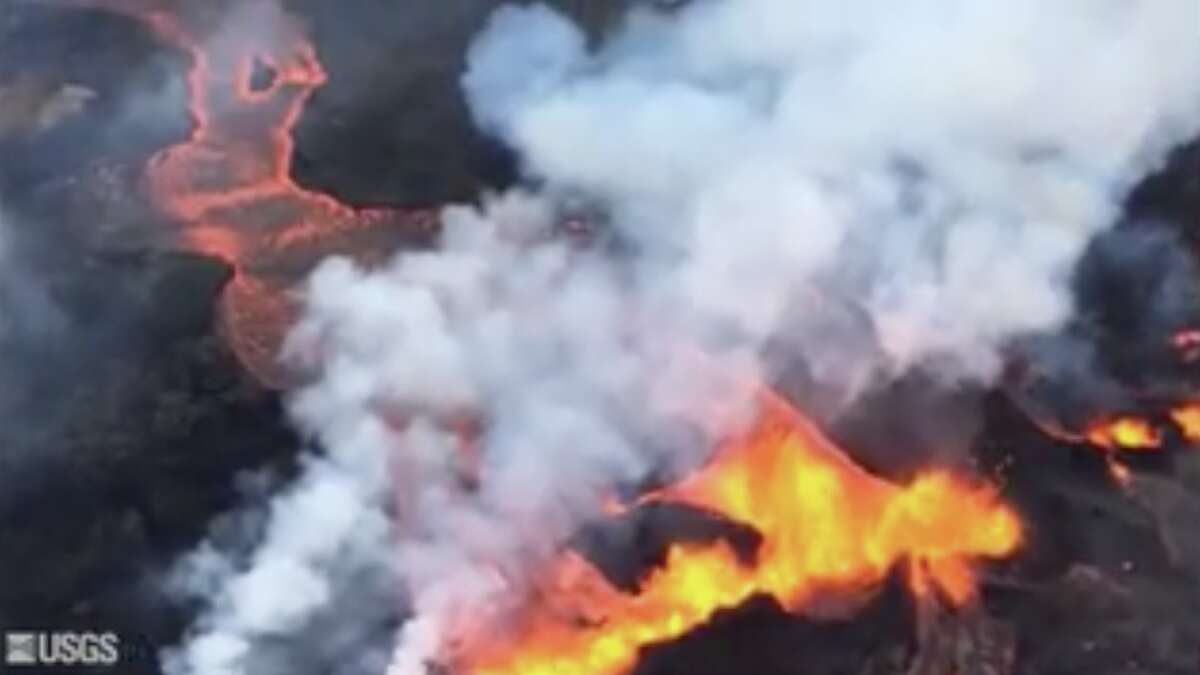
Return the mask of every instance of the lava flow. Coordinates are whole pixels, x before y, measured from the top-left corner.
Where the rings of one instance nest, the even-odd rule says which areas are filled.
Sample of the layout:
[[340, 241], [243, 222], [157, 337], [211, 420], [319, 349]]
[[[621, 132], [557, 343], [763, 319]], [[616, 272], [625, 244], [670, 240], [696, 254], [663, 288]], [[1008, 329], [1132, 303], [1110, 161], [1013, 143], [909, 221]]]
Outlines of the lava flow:
[[1105, 453], [1110, 474], [1118, 484], [1127, 485], [1131, 479], [1131, 473], [1117, 453], [1138, 454], [1162, 453], [1168, 446], [1168, 429], [1173, 430], [1176, 436], [1191, 447], [1200, 446], [1200, 402], [1183, 402], [1171, 406], [1164, 415], [1154, 417], [1131, 414], [1108, 416], [1096, 420], [1089, 425], [1083, 438], [1089, 446]]
[[900, 561], [908, 561], [910, 587], [919, 598], [936, 595], [959, 606], [970, 602], [975, 595], [974, 558], [1000, 558], [1013, 552], [1023, 538], [1020, 520], [990, 488], [973, 486], [944, 472], [928, 473], [904, 488], [874, 477], [855, 465], [793, 408], [773, 394], [763, 392], [759, 421], [749, 433], [726, 444], [703, 470], [644, 499], [682, 503], [754, 528], [763, 537], [752, 561], [743, 561], [727, 543], [673, 545], [662, 566], [646, 576], [635, 595], [616, 590], [586, 559], [572, 553], [563, 557], [513, 620], [464, 641], [460, 650], [447, 658], [454, 671], [474, 675], [612, 675], [629, 670], [642, 647], [681, 636], [722, 609], [735, 607], [756, 594], [770, 595], [791, 612], [811, 611], [817, 600], [839, 599], [848, 606], [877, 586]]
[[302, 189], [290, 176], [293, 148], [292, 131], [307, 100], [327, 77], [302, 26], [270, 0], [251, 0], [230, 6], [225, 3], [169, 3], [162, 0], [65, 0], [65, 4], [96, 7], [131, 15], [146, 22], [163, 40], [187, 53], [192, 61], [186, 88], [194, 128], [186, 142], [163, 150], [148, 163], [146, 180], [153, 201], [165, 215], [182, 225], [180, 243], [190, 250], [220, 257], [232, 265], [235, 275], [221, 298], [222, 330], [245, 365], [265, 382], [277, 382], [282, 376], [275, 357], [296, 310], [291, 290], [321, 258], [334, 253], [377, 256], [402, 244], [428, 244], [437, 228], [433, 212], [351, 208], [326, 195]]
[[1088, 430], [1087, 439], [1092, 445], [1109, 450], [1119, 449], [1129, 451], [1154, 451], [1161, 447], [1163, 436], [1159, 429], [1149, 420], [1141, 417], [1125, 415], [1094, 422]]
[[1156, 452], [1162, 450], [1166, 441], [1166, 429], [1173, 428], [1182, 440], [1191, 445], [1200, 444], [1200, 402], [1183, 402], [1170, 407], [1163, 419], [1156, 421], [1148, 417], [1136, 415], [1119, 415], [1097, 420], [1090, 425], [1086, 437], [1088, 442], [1094, 446], [1108, 451], [1117, 450], [1128, 452]]
[[[1080, 436], [1073, 437], [1069, 434], [1050, 432], [1054, 436], [1067, 442], [1083, 442], [1110, 455], [1119, 452], [1141, 454], [1161, 452], [1172, 443], [1168, 440], [1173, 437], [1192, 447], [1200, 446], [1200, 401], [1182, 397], [1174, 400], [1142, 401], [1142, 409], [1149, 412], [1112, 414], [1100, 416], [1090, 422]], [[1174, 334], [1169, 342], [1182, 364], [1195, 364], [1200, 357], [1200, 329], [1185, 329]]]

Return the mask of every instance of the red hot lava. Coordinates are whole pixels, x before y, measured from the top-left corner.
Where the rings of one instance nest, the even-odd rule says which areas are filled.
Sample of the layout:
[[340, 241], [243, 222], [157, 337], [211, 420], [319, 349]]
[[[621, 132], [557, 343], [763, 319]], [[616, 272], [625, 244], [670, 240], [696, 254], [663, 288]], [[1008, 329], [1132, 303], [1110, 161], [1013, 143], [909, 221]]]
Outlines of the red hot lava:
[[928, 473], [903, 487], [873, 477], [852, 462], [795, 409], [771, 392], [763, 391], [759, 420], [749, 432], [726, 443], [704, 469], [645, 499], [686, 504], [754, 528], [763, 538], [752, 562], [743, 561], [728, 544], [676, 544], [670, 548], [664, 564], [644, 579], [634, 595], [618, 591], [585, 558], [568, 553], [549, 571], [524, 608], [497, 624], [468, 629], [456, 653], [446, 656], [456, 672], [473, 675], [615, 675], [630, 670], [643, 646], [676, 638], [707, 621], [717, 611], [739, 605], [756, 594], [769, 595], [790, 611], [807, 612], [818, 599], [826, 610], [840, 601], [849, 610], [901, 560], [910, 562], [910, 588], [920, 598], [936, 594], [956, 606], [973, 601], [975, 586], [972, 559], [1007, 557], [1021, 542], [1022, 528], [1017, 514], [1001, 503], [992, 488], [973, 485], [942, 471]]
[[283, 375], [275, 356], [296, 311], [291, 290], [320, 258], [333, 253], [377, 256], [402, 242], [425, 243], [437, 229], [433, 212], [351, 208], [326, 195], [301, 188], [291, 179], [292, 131], [309, 97], [328, 78], [302, 26], [270, 0], [250, 0], [232, 7], [207, 3], [187, 7], [162, 0], [65, 0], [64, 4], [99, 7], [131, 15], [148, 23], [164, 41], [189, 53], [192, 63], [187, 78], [189, 108], [194, 127], [187, 141], [159, 152], [148, 165], [146, 179], [153, 202], [163, 213], [182, 225], [181, 244], [190, 250], [217, 256], [232, 264], [235, 275], [223, 294], [221, 305], [222, 330], [245, 365], [265, 382], [277, 383]]

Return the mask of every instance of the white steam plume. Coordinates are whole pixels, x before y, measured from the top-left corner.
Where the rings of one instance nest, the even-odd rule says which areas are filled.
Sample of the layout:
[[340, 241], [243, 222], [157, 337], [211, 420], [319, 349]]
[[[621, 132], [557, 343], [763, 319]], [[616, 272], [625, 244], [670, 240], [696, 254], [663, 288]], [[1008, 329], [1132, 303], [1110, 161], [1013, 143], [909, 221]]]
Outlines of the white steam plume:
[[[179, 575], [189, 594], [217, 599], [183, 647], [167, 654], [170, 673], [304, 673], [332, 667], [327, 638], [313, 627], [358, 622], [365, 606], [376, 617], [380, 601], [400, 606], [400, 593], [378, 593], [367, 602], [346, 580], [375, 579], [393, 568], [409, 588], [415, 619], [404, 628], [411, 639], [426, 640], [432, 654], [446, 627], [503, 607], [530, 563], [549, 558], [582, 520], [597, 515], [600, 502], [616, 482], [637, 480], [656, 467], [694, 466], [719, 432], [729, 429], [747, 409], [721, 397], [732, 388], [725, 374], [706, 373], [678, 349], [682, 327], [636, 314], [629, 282], [603, 253], [548, 239], [555, 215], [541, 199], [515, 191], [489, 202], [486, 214], [464, 206], [445, 210], [442, 251], [404, 255], [385, 270], [369, 273], [340, 258], [324, 263], [309, 282], [309, 313], [289, 339], [290, 357], [320, 368], [322, 376], [292, 399], [296, 419], [329, 453], [308, 459], [298, 484], [270, 505], [259, 546], [244, 564], [210, 545], [193, 554]], [[467, 425], [483, 429], [478, 465], [474, 468], [461, 431]], [[343, 612], [331, 603], [347, 591], [360, 598]], [[727, 351], [721, 362], [730, 368], [740, 360], [753, 367], [747, 356]], [[386, 538], [390, 524], [404, 533], [393, 547]], [[281, 642], [304, 655], [277, 653]], [[707, 411], [720, 401], [719, 416]]]
[[[762, 357], [764, 346], [783, 344], [841, 404], [916, 366], [950, 380], [989, 381], [1000, 369], [1002, 348], [1015, 337], [1060, 326], [1072, 312], [1067, 278], [1089, 238], [1112, 223], [1125, 190], [1200, 124], [1200, 5], [1191, 0], [915, 1], [712, 0], [689, 4], [667, 16], [635, 10], [621, 30], [590, 52], [580, 30], [546, 7], [502, 8], [471, 49], [464, 87], [479, 125], [513, 145], [547, 197], [516, 193], [492, 200], [480, 211], [450, 208], [438, 252], [402, 255], [377, 272], [330, 260], [312, 278], [308, 311], [288, 347], [316, 368], [318, 377], [295, 398], [295, 415], [329, 452], [275, 508], [264, 544], [236, 586], [256, 598], [283, 577], [261, 571], [282, 555], [298, 559], [316, 589], [346, 584], [323, 556], [288, 548], [274, 530], [300, 518], [319, 540], [342, 541], [351, 521], [302, 516], [319, 501], [331, 461], [354, 480], [345, 484], [381, 519], [394, 512], [395, 543], [369, 555], [394, 562], [415, 616], [402, 628], [391, 672], [417, 674], [467, 623], [511, 600], [529, 570], [597, 509], [604, 491], [656, 468], [692, 466], [726, 425], [743, 418], [746, 399], [686, 356], [692, 348], [736, 377], [770, 377], [775, 364]], [[224, 670], [205, 669], [199, 655], [183, 660], [179, 672], [244, 672], [257, 635], [291, 631], [331, 598], [326, 592], [287, 612], [214, 611], [191, 650], [214, 636], [234, 636], [242, 653]], [[615, 244], [584, 247], [546, 236], [554, 218], [552, 194], [587, 194], [607, 209]], [[477, 431], [477, 448], [462, 448], [457, 427]]]
[[[1152, 3], [922, 0], [904, 3], [743, 0], [698, 2], [670, 17], [640, 12], [596, 54], [588, 54], [579, 30], [545, 7], [501, 9], [472, 49], [465, 86], [478, 122], [518, 148], [532, 175], [599, 196], [616, 211], [616, 225], [654, 261], [680, 257], [653, 285], [715, 318], [734, 322], [751, 342], [787, 328], [788, 309], [807, 288], [854, 304], [871, 318], [880, 353], [849, 355], [831, 348], [826, 334], [801, 328], [795, 345], [829, 384], [854, 389], [865, 369], [897, 374], [931, 356], [958, 362], [951, 376], [990, 377], [998, 368], [997, 348], [1016, 333], [1055, 327], [1071, 313], [1066, 277], [1090, 236], [1111, 223], [1124, 190], [1200, 122], [1200, 8], [1185, 0]], [[808, 312], [801, 323], [822, 323]]]

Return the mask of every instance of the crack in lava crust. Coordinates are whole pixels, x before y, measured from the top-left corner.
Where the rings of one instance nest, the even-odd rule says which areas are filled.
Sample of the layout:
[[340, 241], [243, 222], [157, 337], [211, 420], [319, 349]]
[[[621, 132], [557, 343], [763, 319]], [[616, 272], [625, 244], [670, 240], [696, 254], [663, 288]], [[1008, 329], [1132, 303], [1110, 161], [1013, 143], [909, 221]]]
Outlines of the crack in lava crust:
[[[171, 3], [166, 0], [60, 0], [59, 5], [104, 9], [130, 15], [147, 23], [164, 41], [188, 53], [192, 64], [187, 79], [189, 109], [194, 127], [187, 141], [159, 152], [147, 166], [146, 182], [155, 206], [181, 226], [178, 243], [190, 250], [219, 257], [231, 264], [235, 274], [221, 297], [221, 329], [244, 365], [263, 382], [279, 386], [287, 377], [277, 358], [279, 348], [298, 311], [293, 289], [320, 259], [330, 254], [347, 254], [371, 262], [402, 245], [428, 245], [437, 231], [437, 216], [430, 210], [355, 209], [327, 195], [300, 188], [290, 176], [293, 149], [292, 131], [310, 95], [328, 78], [301, 25], [270, 0], [253, 0], [241, 3]], [[265, 85], [256, 86], [256, 73], [268, 72]]]

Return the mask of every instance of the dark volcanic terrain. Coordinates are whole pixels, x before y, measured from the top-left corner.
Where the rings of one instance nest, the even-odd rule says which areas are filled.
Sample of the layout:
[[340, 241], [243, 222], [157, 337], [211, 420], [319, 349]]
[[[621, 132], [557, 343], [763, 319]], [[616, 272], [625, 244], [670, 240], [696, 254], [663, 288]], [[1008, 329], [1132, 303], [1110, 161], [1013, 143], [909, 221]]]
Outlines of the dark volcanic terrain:
[[[220, 261], [171, 250], [173, 225], [154, 213], [141, 186], [142, 168], [154, 152], [185, 137], [189, 128], [182, 82], [188, 61], [132, 19], [98, 11], [57, 9], [0, 0], [0, 629], [86, 627], [116, 630], [132, 642], [128, 673], [158, 673], [155, 651], [178, 640], [193, 610], [167, 597], [161, 582], [172, 561], [203, 538], [213, 518], [261, 495], [261, 484], [286, 480], [301, 442], [287, 424], [284, 396], [255, 382], [216, 333], [215, 306], [231, 270]], [[1022, 555], [985, 573], [983, 612], [920, 617], [898, 589], [889, 588], [854, 619], [825, 624], [792, 617], [765, 600], [722, 614], [698, 632], [645, 653], [637, 675], [951, 675], [1193, 675], [1200, 671], [1200, 454], [1173, 437], [1157, 458], [1130, 458], [1134, 476], [1127, 490], [1114, 483], [1095, 449], [1058, 442], [1030, 422], [1007, 395], [974, 392], [985, 404], [973, 460], [1004, 477], [1007, 494], [1024, 513], [1031, 535]], [[465, 46], [497, 1], [289, 0], [289, 9], [307, 21], [330, 80], [310, 101], [296, 131], [294, 176], [300, 184], [357, 205], [434, 206], [517, 180], [512, 157], [474, 131], [457, 86]], [[1105, 276], [1102, 245], [1081, 268], [1080, 295], [1086, 316], [1077, 330], [1099, 337], [1114, 378], [1131, 382], [1143, 367], [1180, 368], [1161, 354], [1173, 326], [1158, 326], [1138, 301], [1157, 280]], [[1200, 145], [1192, 145], [1136, 190], [1129, 203], [1131, 227], [1157, 227], [1197, 246], [1200, 237]], [[639, 563], [652, 562], [665, 541], [690, 527], [648, 509], [604, 526], [596, 537]], [[888, 419], [867, 409], [858, 428], [835, 434], [874, 469], [905, 476], [914, 467], [889, 465], [874, 445], [892, 440]], [[598, 31], [615, 18], [621, 3], [599, 0], [556, 1]], [[888, 396], [913, 402], [902, 390], [881, 394], [880, 412], [889, 409]], [[1180, 367], [1181, 381], [1198, 374]]]

